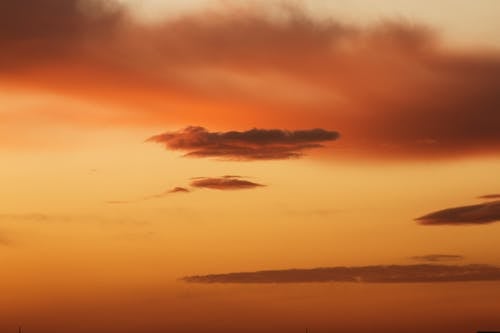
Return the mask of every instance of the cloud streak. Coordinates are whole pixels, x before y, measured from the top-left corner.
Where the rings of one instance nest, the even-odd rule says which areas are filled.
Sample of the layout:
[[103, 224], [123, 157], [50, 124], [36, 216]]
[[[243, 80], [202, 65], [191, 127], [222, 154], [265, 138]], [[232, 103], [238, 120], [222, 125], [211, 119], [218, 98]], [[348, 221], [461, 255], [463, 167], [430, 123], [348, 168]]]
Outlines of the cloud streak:
[[147, 196], [134, 200], [111, 200], [106, 202], [106, 203], [111, 204], [126, 204], [133, 203], [150, 200], [157, 199], [165, 198], [169, 195], [177, 193], [186, 193], [190, 192], [190, 190], [184, 187], [175, 187], [171, 189], [161, 193]]
[[337, 140], [339, 136], [338, 132], [319, 129], [301, 130], [291, 131], [275, 129], [253, 129], [245, 131], [211, 132], [202, 127], [189, 127], [176, 132], [169, 132], [151, 137], [148, 141], [164, 144], [167, 149], [186, 151], [185, 157], [216, 157], [224, 159], [243, 160], [264, 160], [297, 158], [302, 156], [304, 150], [323, 147], [322, 143]]
[[276, 270], [252, 272], [245, 272], [196, 276], [189, 276], [182, 279], [186, 282], [193, 283], [301, 283], [336, 282], [383, 283], [406, 283], [439, 282], [480, 281], [500, 281], [500, 268], [495, 266], [474, 264], [475, 265], [441, 265], [421, 264], [419, 265], [395, 265], [385, 266], [381, 265], [371, 266], [340, 267], [305, 269]]
[[416, 219], [417, 222], [423, 225], [479, 225], [492, 223], [500, 221], [500, 201], [493, 201], [474, 205], [456, 207], [440, 210], [423, 216]]

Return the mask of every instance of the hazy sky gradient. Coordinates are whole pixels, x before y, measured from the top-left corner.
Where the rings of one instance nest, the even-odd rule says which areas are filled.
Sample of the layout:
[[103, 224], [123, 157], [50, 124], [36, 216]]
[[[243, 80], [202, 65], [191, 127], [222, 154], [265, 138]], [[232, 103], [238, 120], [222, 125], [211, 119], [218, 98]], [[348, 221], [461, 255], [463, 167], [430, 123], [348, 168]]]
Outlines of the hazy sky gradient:
[[[307, 326], [310, 332], [464, 332], [500, 328], [499, 282], [388, 284], [194, 285], [178, 280], [185, 276], [320, 267], [416, 264], [413, 258], [460, 257], [453, 265], [483, 264], [500, 265], [498, 211], [484, 210], [493, 199], [479, 197], [500, 192], [500, 44], [499, 1], [314, 1], [287, 3], [228, 1], [121, 1], [131, 6], [110, 12], [93, 9], [84, 15], [67, 0], [43, 0], [26, 7], [13, 2], [0, 4], [0, 17], [6, 25], [0, 36], [0, 118], [0, 261], [3, 267], [0, 288], [0, 332], [11, 332], [23, 324], [25, 332], [62, 333], [173, 331], [178, 332], [303, 332]], [[473, 205], [480, 210], [472, 215], [434, 213]], [[414, 219], [431, 214], [434, 223], [422, 224]], [[471, 223], [486, 216], [490, 224]]]

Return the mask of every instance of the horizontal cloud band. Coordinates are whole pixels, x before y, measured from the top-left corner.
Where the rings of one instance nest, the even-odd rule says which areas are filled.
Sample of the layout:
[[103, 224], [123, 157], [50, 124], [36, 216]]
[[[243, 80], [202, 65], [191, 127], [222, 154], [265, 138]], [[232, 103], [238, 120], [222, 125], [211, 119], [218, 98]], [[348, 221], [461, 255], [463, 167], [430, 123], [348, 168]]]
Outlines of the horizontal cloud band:
[[318, 268], [312, 269], [297, 269], [231, 273], [225, 274], [215, 274], [200, 276], [189, 276], [182, 279], [186, 282], [193, 283], [304, 283], [327, 282], [354, 282], [377, 283], [403, 283], [436, 282], [483, 281], [500, 281], [500, 267], [476, 264], [472, 265], [440, 265], [422, 264], [420, 265], [405, 265], [345, 267]]
[[410, 258], [417, 261], [435, 262], [448, 261], [455, 261], [462, 260], [465, 258], [461, 255], [440, 254], [428, 254], [430, 255], [414, 256]]

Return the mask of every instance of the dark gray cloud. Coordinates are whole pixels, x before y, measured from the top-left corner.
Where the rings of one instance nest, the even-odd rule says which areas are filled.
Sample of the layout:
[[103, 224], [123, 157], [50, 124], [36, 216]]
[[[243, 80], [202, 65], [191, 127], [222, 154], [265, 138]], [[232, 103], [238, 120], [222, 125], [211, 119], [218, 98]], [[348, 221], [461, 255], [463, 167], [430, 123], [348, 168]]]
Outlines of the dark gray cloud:
[[418, 265], [395, 265], [385, 266], [381, 265], [371, 266], [340, 267], [305, 269], [271, 270], [267, 271], [215, 274], [183, 277], [184, 282], [197, 283], [304, 283], [327, 282], [352, 282], [375, 283], [403, 283], [436, 282], [483, 281], [500, 281], [500, 267], [476, 264], [470, 265], [442, 265], [420, 264]]
[[196, 157], [216, 157], [225, 159], [246, 160], [263, 160], [296, 158], [302, 156], [304, 150], [323, 147], [322, 143], [335, 140], [339, 138], [338, 132], [320, 129], [300, 130], [292, 131], [276, 129], [252, 129], [247, 131], [211, 132], [202, 127], [188, 127], [176, 132], [169, 132], [151, 137], [147, 141], [161, 143], [168, 149], [186, 151], [185, 156]]
[[450, 261], [455, 261], [462, 260], [465, 258], [461, 255], [440, 254], [428, 254], [430, 255], [414, 256], [410, 258], [417, 261], [435, 262]]
[[193, 180], [190, 185], [197, 188], [204, 188], [220, 190], [232, 190], [249, 189], [266, 186], [261, 184], [242, 179], [238, 176], [224, 176], [219, 178], [215, 178], [207, 177], [208, 178], [199, 177]]
[[467, 224], [472, 225], [487, 224], [500, 221], [500, 201], [493, 201], [474, 205], [455, 207], [437, 211], [423, 216], [416, 219], [417, 222], [424, 225], [463, 225]]

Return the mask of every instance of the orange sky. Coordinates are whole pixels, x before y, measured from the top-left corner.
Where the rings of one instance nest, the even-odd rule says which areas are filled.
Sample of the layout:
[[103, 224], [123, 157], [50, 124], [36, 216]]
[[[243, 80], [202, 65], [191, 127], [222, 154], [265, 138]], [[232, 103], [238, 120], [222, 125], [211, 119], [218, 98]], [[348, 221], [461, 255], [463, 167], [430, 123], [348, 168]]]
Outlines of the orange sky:
[[[389, 0], [382, 4], [365, 1], [305, 1], [296, 3], [193, 1], [122, 1], [116, 3], [45, 0], [31, 1], [29, 6], [14, 2], [0, 4], [0, 127], [0, 261], [3, 266], [0, 287], [0, 332], [14, 332], [20, 324], [29, 332], [267, 332], [360, 332], [471, 332], [481, 329], [500, 329], [499, 275], [486, 282], [477, 277], [458, 282], [395, 283], [199, 284], [178, 280], [186, 276], [296, 268], [337, 267], [430, 264], [461, 266], [472, 264], [500, 265], [498, 237], [500, 230], [500, 140], [500, 44], [497, 20], [491, 14], [500, 9], [496, 0], [419, 3]], [[456, 255], [458, 261], [426, 261], [426, 255]]]

